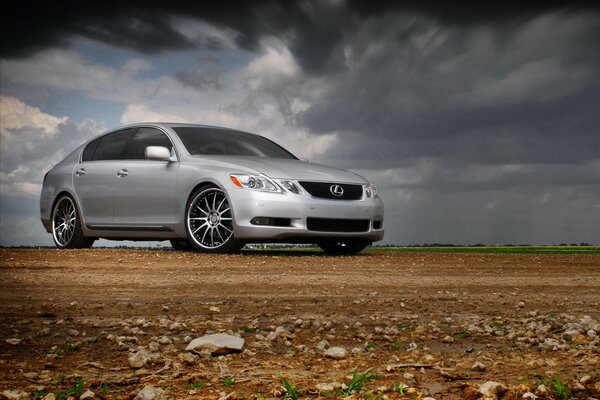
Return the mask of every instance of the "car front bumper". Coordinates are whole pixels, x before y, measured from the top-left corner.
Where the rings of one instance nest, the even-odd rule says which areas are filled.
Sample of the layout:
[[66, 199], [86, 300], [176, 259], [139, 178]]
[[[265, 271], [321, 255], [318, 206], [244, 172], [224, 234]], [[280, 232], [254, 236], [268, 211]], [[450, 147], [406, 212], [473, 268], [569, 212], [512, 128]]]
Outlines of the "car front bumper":
[[[373, 242], [382, 240], [384, 236], [383, 224], [384, 214], [384, 208], [380, 197], [369, 198], [364, 195], [361, 200], [340, 200], [316, 198], [305, 192], [298, 194], [288, 192], [282, 193], [270, 193], [238, 188], [227, 190], [234, 218], [234, 234], [237, 239], [251, 241], [280, 241], [285, 240], [306, 242], [313, 238], [341, 238], [363, 240]], [[368, 228], [357, 231], [340, 231], [334, 226], [334, 230], [310, 230], [307, 222], [308, 218], [319, 218], [331, 220], [339, 220], [341, 226], [346, 220], [363, 221]], [[275, 218], [289, 220], [289, 226], [258, 225], [250, 222], [256, 217]]]

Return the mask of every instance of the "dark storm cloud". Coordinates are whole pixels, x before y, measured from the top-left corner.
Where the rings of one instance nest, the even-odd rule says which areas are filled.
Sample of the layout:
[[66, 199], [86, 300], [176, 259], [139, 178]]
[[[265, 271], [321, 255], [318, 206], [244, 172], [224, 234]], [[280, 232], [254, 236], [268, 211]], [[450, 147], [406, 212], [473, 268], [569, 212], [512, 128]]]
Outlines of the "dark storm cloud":
[[218, 48], [222, 45], [217, 38], [210, 37], [190, 39], [173, 26], [172, 16], [183, 16], [201, 19], [217, 26], [229, 28], [236, 32], [236, 44], [242, 48], [253, 50], [266, 34], [286, 38], [295, 57], [306, 71], [317, 73], [339, 65], [339, 44], [346, 35], [351, 34], [360, 20], [390, 12], [425, 14], [447, 24], [472, 24], [525, 19], [540, 13], [558, 9], [572, 11], [597, 7], [594, 3], [553, 1], [539, 2], [503, 2], [487, 3], [416, 1], [403, 1], [377, 2], [362, 0], [343, 2], [334, 1], [310, 2], [281, 2], [270, 0], [246, 2], [139, 1], [124, 2], [63, 2], [59, 3], [45, 2], [31, 6], [15, 6], [3, 11], [0, 27], [0, 57], [6, 58], [27, 56], [46, 47], [65, 46], [72, 35], [79, 35], [144, 53], [152, 53], [196, 47]]

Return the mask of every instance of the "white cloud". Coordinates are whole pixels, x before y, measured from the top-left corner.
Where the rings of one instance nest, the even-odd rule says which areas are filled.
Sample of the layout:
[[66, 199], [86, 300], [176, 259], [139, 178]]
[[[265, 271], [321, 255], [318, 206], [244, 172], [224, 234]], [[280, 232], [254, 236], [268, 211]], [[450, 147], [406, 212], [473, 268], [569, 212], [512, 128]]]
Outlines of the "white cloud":
[[54, 131], [59, 124], [66, 121], [66, 117], [59, 118], [42, 112], [37, 108], [29, 106], [24, 103], [20, 100], [16, 98], [8, 96], [0, 96], [0, 127], [4, 141], [4, 135], [9, 135], [9, 130], [18, 129], [28, 126], [36, 127], [42, 129], [47, 133]]

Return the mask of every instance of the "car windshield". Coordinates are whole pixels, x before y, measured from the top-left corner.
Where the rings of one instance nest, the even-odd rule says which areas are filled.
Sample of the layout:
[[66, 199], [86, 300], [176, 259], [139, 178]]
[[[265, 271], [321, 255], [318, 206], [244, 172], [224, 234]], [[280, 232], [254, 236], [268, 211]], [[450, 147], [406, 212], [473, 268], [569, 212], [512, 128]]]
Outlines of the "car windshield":
[[190, 154], [195, 155], [221, 155], [244, 156], [252, 156], [291, 159], [297, 159], [294, 155], [275, 143], [263, 137], [256, 135], [233, 130], [205, 127], [172, 127], [177, 134]]

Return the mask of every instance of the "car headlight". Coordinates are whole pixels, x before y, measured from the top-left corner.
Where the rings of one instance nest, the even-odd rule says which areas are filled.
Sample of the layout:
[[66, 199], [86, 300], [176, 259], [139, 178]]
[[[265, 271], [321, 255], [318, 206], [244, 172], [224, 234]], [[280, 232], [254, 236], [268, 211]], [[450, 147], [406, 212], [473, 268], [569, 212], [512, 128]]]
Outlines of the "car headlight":
[[371, 183], [365, 186], [365, 192], [368, 198], [369, 197], [378, 197], [377, 192], [377, 186]]
[[231, 174], [230, 178], [233, 184], [239, 188], [243, 188], [255, 190], [268, 192], [281, 193], [282, 190], [277, 184], [267, 177], [263, 175], [255, 175], [235, 174]]

